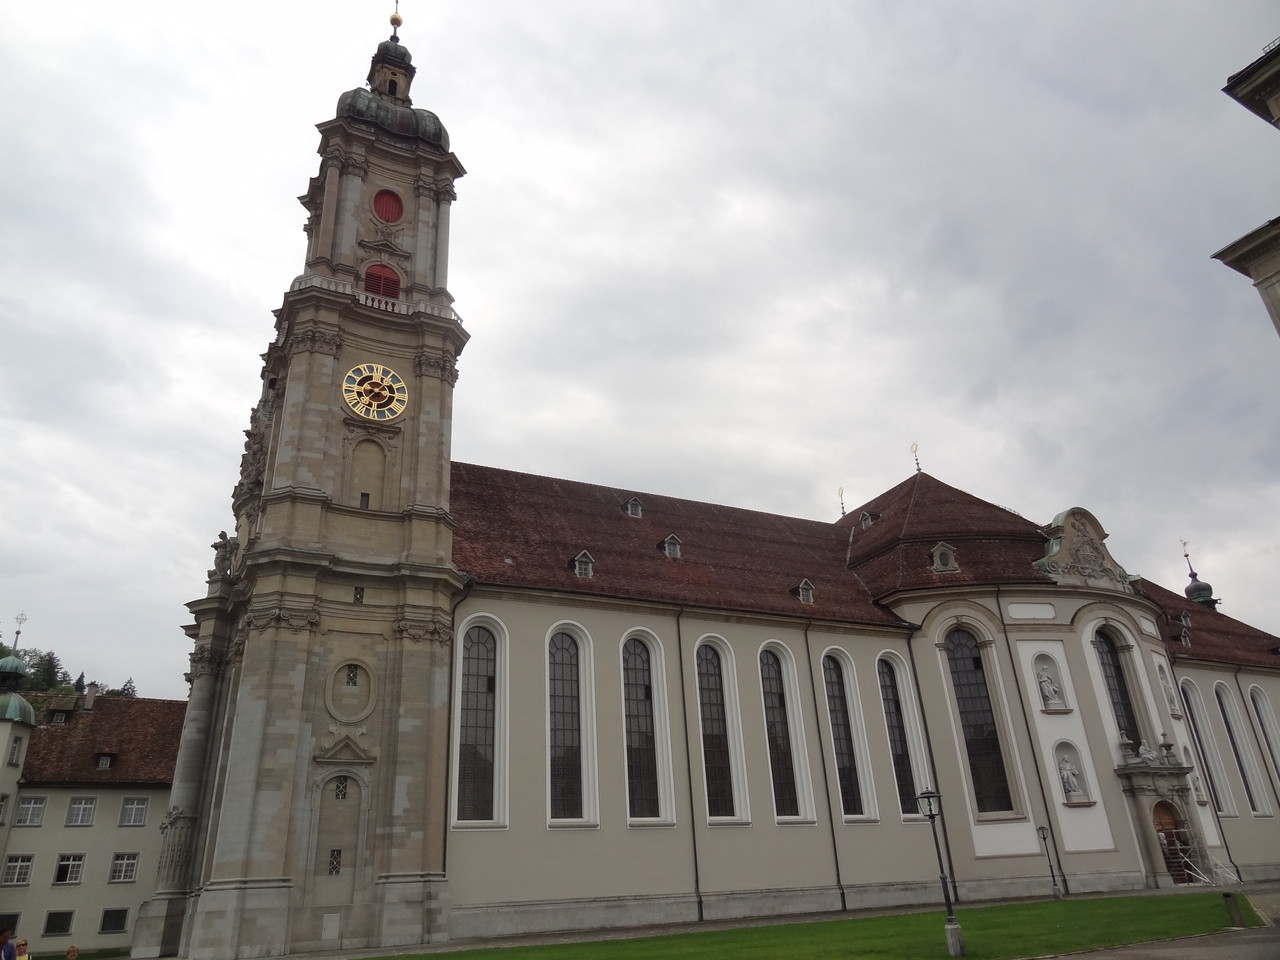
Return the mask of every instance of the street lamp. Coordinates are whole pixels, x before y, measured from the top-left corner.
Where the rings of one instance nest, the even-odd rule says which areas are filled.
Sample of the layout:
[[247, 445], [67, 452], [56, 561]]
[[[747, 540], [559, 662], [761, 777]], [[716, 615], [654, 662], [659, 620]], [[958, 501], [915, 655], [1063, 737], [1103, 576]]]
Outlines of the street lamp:
[[962, 929], [955, 918], [937, 832], [936, 821], [941, 812], [941, 795], [935, 791], [927, 790], [917, 795], [916, 800], [920, 814], [929, 820], [932, 832], [946, 911], [946, 922], [944, 927], [949, 955], [953, 957], [963, 957], [965, 952]]
[[1047, 827], [1043, 825], [1039, 825], [1036, 829], [1038, 835], [1043, 844], [1050, 873], [1052, 885], [1052, 891], [1054, 899], [1062, 899], [1062, 893], [1057, 882], [1056, 873], [1054, 869], [1048, 846], [1047, 839], [1049, 831]]

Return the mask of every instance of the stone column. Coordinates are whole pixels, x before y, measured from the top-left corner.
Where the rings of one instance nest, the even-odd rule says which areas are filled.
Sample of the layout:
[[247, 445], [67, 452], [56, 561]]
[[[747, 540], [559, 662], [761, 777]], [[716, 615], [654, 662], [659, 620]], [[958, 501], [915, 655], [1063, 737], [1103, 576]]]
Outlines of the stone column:
[[337, 211], [339, 180], [341, 164], [341, 154], [335, 151], [326, 154], [322, 162], [324, 182], [319, 234], [316, 244], [315, 257], [326, 260], [331, 264], [335, 262], [334, 249], [335, 227]]
[[435, 254], [436, 246], [435, 227], [437, 210], [435, 181], [425, 175], [416, 178], [413, 185], [417, 204], [417, 222], [414, 236], [413, 283], [432, 289], [439, 286], [435, 278]]
[[457, 197], [450, 181], [437, 181], [438, 195], [437, 199], [438, 209], [436, 229], [435, 272], [433, 279], [433, 287], [438, 290], [446, 290], [448, 279], [448, 255], [451, 202]]
[[357, 269], [356, 252], [357, 232], [359, 224], [365, 218], [360, 215], [359, 205], [364, 193], [363, 181], [368, 169], [368, 162], [362, 157], [346, 157], [342, 164], [339, 197], [338, 221], [339, 225], [334, 260], [337, 265], [351, 268], [353, 272]]

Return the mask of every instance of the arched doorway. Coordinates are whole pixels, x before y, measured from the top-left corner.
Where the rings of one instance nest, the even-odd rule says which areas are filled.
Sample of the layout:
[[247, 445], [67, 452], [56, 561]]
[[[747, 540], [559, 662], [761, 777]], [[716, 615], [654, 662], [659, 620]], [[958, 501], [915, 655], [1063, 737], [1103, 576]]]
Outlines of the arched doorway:
[[1156, 803], [1153, 809], [1153, 821], [1167, 870], [1175, 884], [1183, 884], [1193, 882], [1193, 878], [1188, 871], [1193, 848], [1185, 825], [1180, 818], [1176, 809], [1171, 803], [1162, 800]]

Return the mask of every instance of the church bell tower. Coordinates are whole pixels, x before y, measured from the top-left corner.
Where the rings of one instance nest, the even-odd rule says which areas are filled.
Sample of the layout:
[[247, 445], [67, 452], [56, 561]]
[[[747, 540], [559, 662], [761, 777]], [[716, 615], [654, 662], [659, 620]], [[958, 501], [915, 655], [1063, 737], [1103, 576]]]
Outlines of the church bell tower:
[[366, 86], [341, 95], [334, 118], [319, 124], [321, 166], [300, 200], [308, 212], [306, 262], [276, 313], [276, 335], [264, 354], [262, 398], [252, 412], [234, 502], [235, 536], [218, 540], [206, 596], [191, 603], [191, 694], [164, 837], [157, 892], [138, 917], [133, 956], [183, 955], [202, 960], [271, 956], [303, 951], [418, 944], [448, 936], [444, 860], [452, 608], [464, 584], [453, 563], [449, 491], [451, 412], [456, 360], [468, 339], [447, 290], [449, 219], [455, 181], [464, 174], [438, 118], [409, 99], [416, 67], [394, 31], [373, 55]]

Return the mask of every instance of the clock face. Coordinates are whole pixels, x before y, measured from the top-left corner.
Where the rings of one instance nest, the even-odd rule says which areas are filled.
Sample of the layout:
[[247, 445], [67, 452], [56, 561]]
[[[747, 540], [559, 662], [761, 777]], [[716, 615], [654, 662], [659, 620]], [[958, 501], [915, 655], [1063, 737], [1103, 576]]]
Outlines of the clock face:
[[365, 363], [352, 368], [344, 377], [342, 391], [345, 401], [356, 414], [371, 420], [385, 421], [397, 417], [406, 408], [408, 395], [407, 386], [395, 372], [384, 366], [372, 363]]

